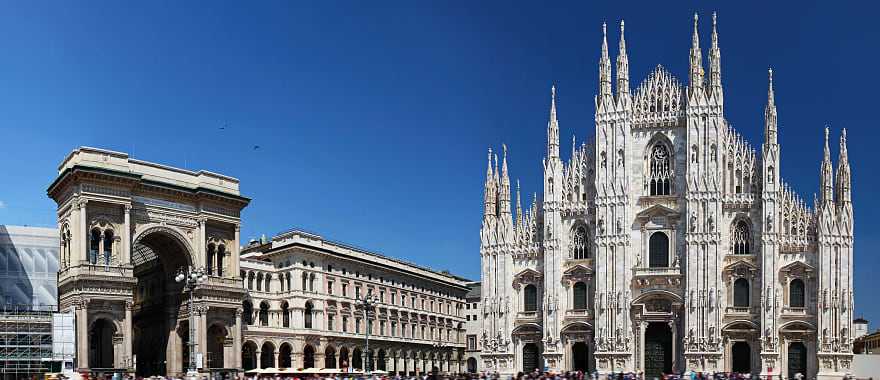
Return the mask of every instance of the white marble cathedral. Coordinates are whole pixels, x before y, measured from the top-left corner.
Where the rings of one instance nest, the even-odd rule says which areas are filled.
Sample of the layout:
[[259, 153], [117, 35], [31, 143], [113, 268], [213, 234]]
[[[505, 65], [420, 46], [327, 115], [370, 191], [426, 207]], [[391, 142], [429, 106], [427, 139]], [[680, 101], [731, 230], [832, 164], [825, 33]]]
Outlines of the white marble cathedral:
[[850, 371], [852, 361], [853, 259], [853, 214], [845, 129], [840, 136], [840, 155], [833, 171], [826, 127], [819, 195], [811, 208], [782, 180], [772, 70], [765, 113], [764, 139], [759, 151], [751, 147], [725, 120], [720, 51], [714, 14], [708, 62], [708, 78], [704, 78], [703, 61], [695, 15], [687, 86], [683, 86], [660, 65], [631, 93], [623, 21], [620, 25], [616, 91], [612, 90], [612, 68], [603, 24], [598, 93], [595, 99], [595, 137], [579, 147], [573, 142], [570, 160], [561, 158], [555, 91], [550, 106], [542, 195], [523, 211], [517, 183], [514, 215], [505, 146], [501, 160], [489, 150], [481, 239], [483, 302], [481, 339], [483, 368], [506, 373], [537, 369], [642, 372], [650, 376], [669, 371], [732, 371], [779, 375], [789, 379], [799, 372], [810, 378], [839, 378]]

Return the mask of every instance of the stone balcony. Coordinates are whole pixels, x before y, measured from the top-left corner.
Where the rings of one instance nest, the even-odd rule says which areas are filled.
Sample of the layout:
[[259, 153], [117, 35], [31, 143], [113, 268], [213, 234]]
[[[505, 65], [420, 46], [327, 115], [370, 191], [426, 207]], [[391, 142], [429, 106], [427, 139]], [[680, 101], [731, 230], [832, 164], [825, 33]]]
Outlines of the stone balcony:
[[541, 323], [541, 314], [537, 311], [531, 311], [527, 312], [518, 312], [516, 316], [516, 324], [533, 323]]
[[759, 313], [759, 307], [751, 307], [727, 306], [724, 312], [728, 315], [745, 316], [755, 315]]
[[665, 286], [677, 286], [681, 284], [682, 273], [680, 267], [638, 267], [633, 269], [633, 280], [638, 287]]

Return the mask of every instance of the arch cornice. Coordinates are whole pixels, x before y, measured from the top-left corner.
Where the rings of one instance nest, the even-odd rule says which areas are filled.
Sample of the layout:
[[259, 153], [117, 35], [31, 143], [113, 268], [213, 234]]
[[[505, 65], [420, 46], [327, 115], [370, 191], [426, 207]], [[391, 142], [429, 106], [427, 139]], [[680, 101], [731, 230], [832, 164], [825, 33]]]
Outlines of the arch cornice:
[[132, 241], [131, 246], [132, 250], [146, 237], [154, 233], [166, 234], [168, 236], [176, 240], [186, 252], [187, 263], [191, 265], [195, 264], [194, 257], [195, 251], [183, 232], [177, 228], [166, 225], [148, 224], [136, 226], [134, 234], [135, 238]]

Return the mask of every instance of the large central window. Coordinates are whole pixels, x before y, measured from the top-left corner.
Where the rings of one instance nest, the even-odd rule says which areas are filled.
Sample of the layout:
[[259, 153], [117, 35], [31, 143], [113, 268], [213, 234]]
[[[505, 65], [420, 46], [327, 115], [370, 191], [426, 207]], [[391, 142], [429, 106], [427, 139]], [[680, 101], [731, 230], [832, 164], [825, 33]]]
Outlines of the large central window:
[[669, 151], [665, 145], [658, 142], [651, 149], [649, 153], [649, 194], [653, 196], [656, 195], [671, 195], [671, 183], [673, 175]]
[[649, 267], [665, 267], [669, 266], [669, 240], [667, 235], [662, 232], [656, 232], [651, 235], [649, 242]]
[[582, 224], [575, 229], [573, 238], [572, 243], [572, 248], [571, 257], [576, 260], [585, 259], [589, 258], [589, 247], [587, 241], [587, 236], [586, 229]]
[[733, 239], [732, 243], [733, 247], [734, 254], [750, 254], [750, 230], [748, 225], [745, 221], [741, 220], [737, 222], [734, 230]]

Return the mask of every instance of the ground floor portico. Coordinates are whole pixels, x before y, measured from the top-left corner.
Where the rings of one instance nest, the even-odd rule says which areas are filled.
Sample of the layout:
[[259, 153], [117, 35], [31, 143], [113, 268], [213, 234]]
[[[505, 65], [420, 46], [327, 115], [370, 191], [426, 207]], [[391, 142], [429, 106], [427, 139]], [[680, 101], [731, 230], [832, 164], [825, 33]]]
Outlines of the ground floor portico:
[[306, 369], [310, 368], [323, 369], [379, 370], [402, 375], [411, 375], [429, 373], [435, 369], [441, 372], [458, 373], [466, 370], [461, 350], [449, 347], [438, 347], [422, 344], [409, 344], [385, 341], [381, 339], [370, 341], [369, 350], [363, 337], [330, 337], [318, 335], [299, 335], [287, 333], [268, 335], [261, 333], [253, 334], [245, 333], [240, 355], [243, 370], [274, 368]]

